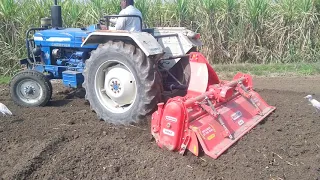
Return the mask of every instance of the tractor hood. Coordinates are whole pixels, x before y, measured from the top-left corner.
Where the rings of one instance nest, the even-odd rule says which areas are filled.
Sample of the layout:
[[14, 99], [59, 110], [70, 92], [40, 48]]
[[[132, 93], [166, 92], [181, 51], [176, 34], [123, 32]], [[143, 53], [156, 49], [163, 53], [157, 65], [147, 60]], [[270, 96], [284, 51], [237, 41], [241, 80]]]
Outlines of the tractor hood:
[[[34, 34], [34, 40], [36, 45], [38, 46], [42, 46], [69, 47], [78, 47], [80, 48], [83, 41], [90, 33], [95, 31], [96, 29], [95, 25], [92, 25], [86, 28], [73, 28], [55, 29], [55, 28], [39, 31]], [[96, 47], [95, 45], [93, 48]]]

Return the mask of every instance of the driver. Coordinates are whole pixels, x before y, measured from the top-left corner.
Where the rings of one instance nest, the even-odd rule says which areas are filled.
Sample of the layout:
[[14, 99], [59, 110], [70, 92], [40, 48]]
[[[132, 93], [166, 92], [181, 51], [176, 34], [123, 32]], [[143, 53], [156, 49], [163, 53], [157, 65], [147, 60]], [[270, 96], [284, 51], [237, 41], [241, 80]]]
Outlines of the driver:
[[[136, 17], [120, 17], [118, 18], [114, 18], [110, 19], [110, 22], [115, 24], [115, 29], [118, 30], [137, 31], [141, 31], [140, 19]], [[134, 0], [120, 0], [120, 5], [122, 10], [120, 11], [119, 15], [137, 15], [141, 17], [142, 19], [142, 14], [138, 9], [134, 7]]]

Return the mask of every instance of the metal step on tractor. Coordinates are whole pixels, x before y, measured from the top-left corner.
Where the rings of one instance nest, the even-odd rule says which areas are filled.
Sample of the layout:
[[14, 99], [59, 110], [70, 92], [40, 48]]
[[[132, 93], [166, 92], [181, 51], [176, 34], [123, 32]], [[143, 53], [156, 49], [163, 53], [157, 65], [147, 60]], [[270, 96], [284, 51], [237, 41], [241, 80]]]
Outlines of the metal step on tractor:
[[[199, 34], [182, 27], [160, 27], [144, 29], [140, 32], [118, 31], [109, 27], [109, 18], [123, 16], [106, 16], [97, 24], [91, 25], [85, 28], [66, 28], [62, 27], [61, 7], [56, 2], [51, 8], [51, 18], [41, 18], [41, 27], [29, 29], [26, 34], [26, 44], [28, 56], [19, 62], [25, 69], [15, 74], [10, 83], [10, 93], [13, 101], [18, 105], [25, 107], [45, 106], [52, 97], [52, 90], [51, 79], [62, 79], [63, 85], [72, 88], [84, 88], [86, 93], [85, 98], [90, 104], [90, 108], [97, 114], [98, 118], [109, 123], [126, 125], [144, 120], [147, 115], [152, 113], [151, 132], [157, 143], [160, 147], [183, 154], [187, 149], [198, 156], [200, 148], [211, 157], [216, 158], [220, 155], [229, 147], [271, 113], [276, 108], [267, 104], [252, 88], [252, 79], [250, 75], [237, 73], [232, 81], [221, 81], [207, 60], [197, 49], [202, 45]], [[140, 19], [141, 28], [143, 20], [138, 16], [131, 16]], [[109, 28], [101, 29], [102, 24]]]

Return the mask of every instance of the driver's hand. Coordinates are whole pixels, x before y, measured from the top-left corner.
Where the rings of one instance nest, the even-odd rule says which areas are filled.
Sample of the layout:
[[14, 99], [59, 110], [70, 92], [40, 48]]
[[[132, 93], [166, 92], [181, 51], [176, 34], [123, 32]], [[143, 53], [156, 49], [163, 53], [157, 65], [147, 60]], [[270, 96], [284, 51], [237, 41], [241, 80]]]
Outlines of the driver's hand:
[[107, 30], [108, 29], [106, 25], [100, 25], [101, 30]]
[[114, 24], [116, 24], [117, 18], [110, 18], [110, 22]]

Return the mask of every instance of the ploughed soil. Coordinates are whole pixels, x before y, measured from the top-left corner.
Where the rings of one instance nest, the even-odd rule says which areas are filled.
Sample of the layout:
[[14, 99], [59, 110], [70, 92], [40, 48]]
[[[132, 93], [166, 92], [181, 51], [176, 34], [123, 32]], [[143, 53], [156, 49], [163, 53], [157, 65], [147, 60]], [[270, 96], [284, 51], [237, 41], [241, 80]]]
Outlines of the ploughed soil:
[[277, 107], [276, 111], [259, 124], [216, 160], [204, 155], [197, 157], [188, 152], [184, 156], [161, 149], [156, 145], [150, 133], [149, 123], [132, 126], [116, 126], [97, 120], [96, 114], [90, 111], [90, 107], [81, 96], [81, 92], [70, 92], [60, 84], [53, 84], [54, 88], [53, 98], [46, 107], [28, 108], [22, 108], [13, 104], [9, 97], [8, 86], [0, 85], [0, 102], [6, 104], [15, 116], [5, 117], [0, 116], [0, 179], [9, 179], [158, 179], [297, 179], [320, 179], [320, 116], [304, 97], [308, 94], [313, 94], [316, 99], [320, 100], [320, 77], [277, 77], [275, 78], [254, 78], [254, 87], [269, 104]]

